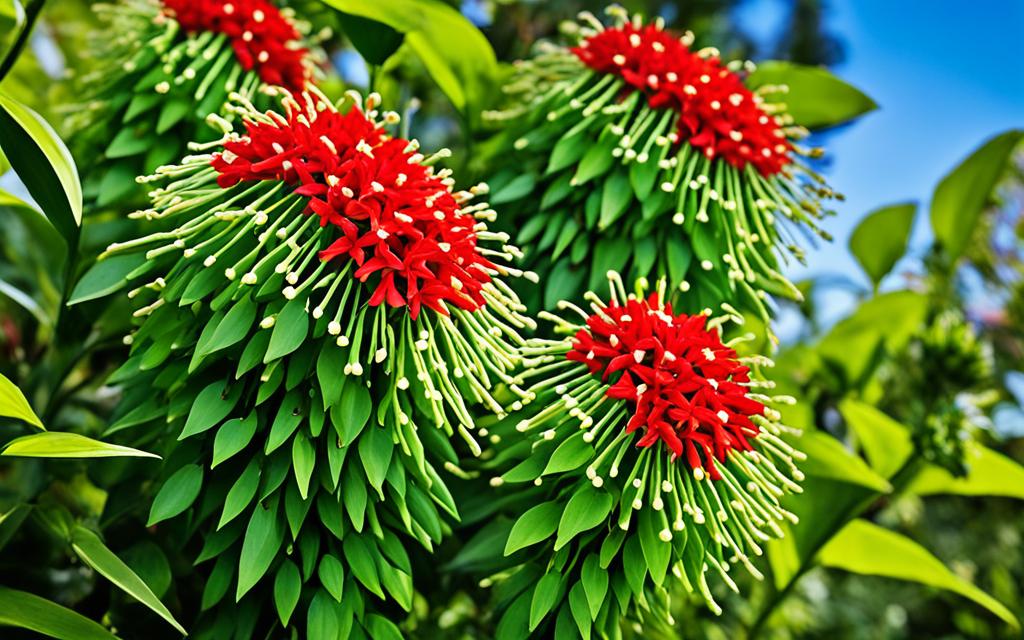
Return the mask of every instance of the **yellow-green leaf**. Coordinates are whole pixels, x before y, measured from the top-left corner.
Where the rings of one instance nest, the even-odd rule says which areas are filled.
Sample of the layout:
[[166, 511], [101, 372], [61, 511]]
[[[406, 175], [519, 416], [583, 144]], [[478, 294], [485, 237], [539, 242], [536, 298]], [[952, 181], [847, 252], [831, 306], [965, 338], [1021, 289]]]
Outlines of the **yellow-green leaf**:
[[18, 387], [6, 377], [0, 374], [0, 416], [16, 418], [22, 420], [39, 429], [45, 431], [45, 428], [39, 418], [32, 409], [24, 395]]

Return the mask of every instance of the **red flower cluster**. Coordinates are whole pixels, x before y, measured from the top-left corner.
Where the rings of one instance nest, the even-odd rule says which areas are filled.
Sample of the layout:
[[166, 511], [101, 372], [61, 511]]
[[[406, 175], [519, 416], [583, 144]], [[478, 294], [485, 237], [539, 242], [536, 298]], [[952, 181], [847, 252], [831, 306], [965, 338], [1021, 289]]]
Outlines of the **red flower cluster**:
[[588, 38], [572, 50], [582, 62], [598, 72], [618, 74], [629, 85], [645, 93], [652, 108], [671, 108], [679, 113], [679, 134], [683, 140], [700, 149], [710, 158], [721, 157], [740, 169], [751, 163], [763, 176], [778, 173], [789, 163], [791, 147], [774, 120], [760, 108], [738, 75], [725, 68], [717, 57], [703, 58], [690, 51], [687, 45], [654, 25], [638, 27], [627, 24], [621, 27], [609, 28]]
[[607, 389], [606, 396], [636, 403], [636, 410], [626, 427], [628, 434], [643, 427], [643, 435], [637, 444], [645, 448], [662, 439], [677, 458], [684, 455], [691, 468], [704, 468], [713, 480], [720, 477], [713, 460], [723, 461], [730, 450], [752, 450], [749, 439], [758, 436], [760, 429], [749, 416], [765, 414], [765, 405], [747, 397], [748, 368], [738, 362], [736, 352], [723, 344], [717, 333], [705, 327], [706, 316], [673, 315], [671, 305], [661, 305], [655, 293], [646, 300], [629, 299], [624, 306], [613, 303], [587, 319], [587, 328], [578, 331], [568, 359], [586, 364], [593, 374], [603, 370], [602, 379], [606, 381], [618, 371], [622, 375]]
[[163, 0], [164, 7], [188, 33], [206, 31], [225, 34], [231, 41], [237, 59], [245, 70], [256, 69], [264, 82], [297, 91], [303, 88], [310, 75], [305, 57], [309, 51], [299, 44], [301, 36], [295, 28], [274, 5], [264, 0]]
[[310, 197], [308, 211], [318, 214], [322, 226], [333, 225], [341, 231], [340, 237], [319, 255], [324, 262], [344, 255], [358, 263], [355, 276], [364, 282], [373, 275], [380, 276], [369, 304], [407, 305], [414, 320], [423, 306], [447, 314], [445, 302], [472, 311], [485, 304], [481, 291], [494, 265], [478, 253], [474, 217], [461, 212], [451, 191], [430, 169], [418, 163], [406, 140], [386, 137], [386, 132], [355, 107], [345, 115], [306, 93], [306, 110], [289, 109], [286, 118], [268, 111], [275, 123], [246, 121], [247, 137], [225, 144], [225, 150], [214, 157], [212, 164], [219, 173], [218, 184], [226, 188], [241, 181], [278, 180], [300, 185], [294, 193]]

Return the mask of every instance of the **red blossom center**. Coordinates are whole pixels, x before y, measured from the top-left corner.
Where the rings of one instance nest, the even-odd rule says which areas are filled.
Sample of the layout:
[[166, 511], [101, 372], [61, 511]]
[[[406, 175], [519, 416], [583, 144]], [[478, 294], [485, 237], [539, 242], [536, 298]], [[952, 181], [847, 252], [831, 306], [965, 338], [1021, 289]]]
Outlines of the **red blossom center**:
[[287, 118], [268, 111], [274, 122], [246, 121], [247, 137], [225, 143], [225, 151], [215, 155], [212, 164], [219, 173], [218, 184], [226, 188], [241, 181], [280, 180], [298, 186], [294, 193], [310, 197], [307, 212], [319, 215], [321, 226], [331, 225], [340, 231], [339, 237], [319, 255], [323, 261], [347, 257], [359, 265], [354, 275], [364, 283], [373, 275], [377, 283], [369, 302], [373, 307], [384, 302], [396, 307], [407, 305], [414, 320], [423, 306], [447, 314], [446, 302], [467, 310], [474, 310], [486, 303], [481, 291], [495, 265], [478, 253], [474, 217], [461, 211], [451, 190], [432, 169], [421, 164], [406, 140], [392, 137], [355, 107], [345, 115], [305, 93], [305, 110], [286, 100]]
[[185, 31], [192, 33], [205, 31], [225, 34], [230, 40], [237, 59], [245, 70], [256, 69], [261, 79], [268, 84], [283, 86], [293, 91], [301, 90], [310, 76], [306, 60], [308, 50], [300, 45], [300, 35], [291, 22], [273, 5], [265, 0], [163, 0], [164, 7], [178, 22]]
[[745, 87], [740, 77], [723, 66], [718, 57], [702, 57], [692, 52], [686, 44], [654, 25], [638, 26], [627, 24], [620, 27], [609, 28], [588, 38], [572, 50], [580, 60], [597, 72], [618, 74], [630, 86], [645, 93], [650, 107], [673, 109], [679, 114], [678, 132], [682, 140], [701, 150], [710, 159], [721, 157], [742, 170], [749, 162], [764, 176], [780, 172], [790, 161], [791, 146], [775, 120], [761, 109], [754, 94]]
[[735, 350], [723, 344], [717, 332], [706, 328], [706, 315], [673, 315], [671, 305], [661, 306], [655, 293], [646, 300], [630, 299], [623, 305], [614, 302], [588, 318], [587, 328], [577, 331], [568, 359], [586, 364], [592, 373], [603, 371], [602, 380], [607, 381], [615, 374], [621, 374], [605, 393], [609, 397], [635, 403], [636, 409], [626, 427], [627, 434], [642, 428], [638, 446], [649, 447], [661, 439], [677, 458], [685, 455], [690, 468], [704, 468], [714, 480], [720, 477], [713, 461], [724, 462], [729, 450], [752, 450], [749, 439], [757, 436], [760, 430], [750, 417], [764, 414], [765, 406], [747, 396], [748, 368], [739, 362]]

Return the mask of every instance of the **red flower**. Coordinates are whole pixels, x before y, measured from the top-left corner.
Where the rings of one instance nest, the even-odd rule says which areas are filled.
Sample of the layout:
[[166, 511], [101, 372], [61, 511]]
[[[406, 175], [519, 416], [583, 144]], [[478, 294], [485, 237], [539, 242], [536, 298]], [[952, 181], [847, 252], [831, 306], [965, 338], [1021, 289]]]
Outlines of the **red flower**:
[[451, 189], [431, 168], [422, 165], [407, 140], [387, 137], [386, 132], [355, 107], [344, 115], [311, 94], [301, 94], [307, 108], [301, 110], [292, 100], [286, 100], [287, 118], [268, 111], [274, 122], [246, 121], [247, 137], [226, 143], [224, 151], [215, 155], [212, 164], [220, 174], [217, 183], [224, 188], [242, 181], [281, 180], [298, 186], [294, 192], [310, 198], [307, 212], [318, 214], [322, 226], [333, 225], [340, 230], [339, 238], [319, 255], [324, 262], [338, 257], [353, 259], [358, 266], [354, 275], [365, 283], [372, 275], [379, 278], [369, 302], [375, 306], [385, 302], [394, 307], [407, 305], [414, 320], [423, 305], [446, 315], [446, 302], [470, 311], [484, 305], [482, 289], [495, 265], [478, 253], [474, 217], [461, 211]]
[[294, 91], [301, 90], [311, 74], [305, 58], [309, 51], [298, 43], [301, 36], [289, 20], [273, 5], [265, 0], [163, 0], [164, 7], [178, 22], [184, 30], [191, 33], [205, 31], [224, 34], [230, 39], [237, 59], [245, 70], [256, 69], [261, 79], [268, 84], [283, 86]]
[[609, 28], [588, 38], [572, 50], [581, 61], [598, 72], [618, 74], [628, 85], [645, 93], [650, 107], [673, 109], [679, 113], [678, 132], [682, 140], [702, 150], [708, 158], [721, 157], [741, 170], [749, 162], [763, 175], [778, 174], [790, 161], [790, 145], [775, 120], [761, 109], [754, 94], [744, 86], [739, 76], [725, 68], [717, 57], [702, 57], [690, 51], [686, 44], [654, 25], [638, 26], [628, 23], [620, 27]]
[[723, 344], [718, 333], [705, 327], [706, 316], [673, 315], [671, 305], [661, 306], [656, 293], [643, 300], [629, 299], [624, 306], [614, 301], [600, 312], [588, 317], [587, 328], [577, 331], [568, 359], [586, 364], [592, 373], [603, 371], [602, 380], [606, 381], [615, 374], [622, 372], [605, 393], [609, 397], [636, 403], [636, 410], [626, 427], [628, 433], [642, 428], [643, 434], [637, 444], [644, 448], [662, 440], [677, 458], [684, 455], [691, 468], [704, 468], [713, 480], [720, 477], [713, 460], [724, 461], [730, 450], [752, 451], [749, 439], [759, 436], [760, 428], [750, 420], [752, 416], [765, 414], [765, 406], [747, 396], [748, 368], [739, 362], [735, 350]]

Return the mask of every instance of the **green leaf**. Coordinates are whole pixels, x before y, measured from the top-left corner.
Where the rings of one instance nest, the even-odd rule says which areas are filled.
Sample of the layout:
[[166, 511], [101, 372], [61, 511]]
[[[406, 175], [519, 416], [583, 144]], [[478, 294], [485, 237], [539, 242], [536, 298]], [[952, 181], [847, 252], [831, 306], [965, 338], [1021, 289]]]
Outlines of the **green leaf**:
[[292, 445], [292, 466], [301, 497], [304, 501], [308, 496], [310, 480], [313, 472], [316, 458], [316, 452], [313, 443], [301, 432], [294, 437]]
[[241, 395], [242, 385], [237, 385], [233, 388], [229, 388], [223, 381], [218, 381], [207, 386], [196, 396], [183, 429], [178, 438], [179, 441], [206, 431], [221, 422], [231, 412]]
[[880, 493], [888, 493], [893, 489], [887, 480], [874, 471], [858, 456], [846, 449], [843, 444], [827, 433], [815, 430], [809, 430], [804, 432], [793, 443], [796, 448], [806, 454], [807, 459], [799, 464], [800, 468], [807, 476], [814, 478], [828, 478], [868, 488]]
[[491, 92], [498, 70], [495, 54], [487, 40], [459, 11], [440, 0], [322, 0], [327, 4], [343, 12], [385, 24], [404, 34], [409, 47], [420, 59], [429, 74], [456, 107], [471, 122], [475, 121], [477, 114], [492, 97]]
[[18, 438], [7, 444], [0, 456], [38, 457], [47, 458], [95, 458], [118, 457], [136, 457], [161, 458], [156, 455], [128, 447], [103, 442], [74, 433], [44, 432]]
[[598, 231], [605, 230], [620, 217], [624, 214], [633, 197], [633, 193], [627, 172], [623, 170], [617, 170], [605, 179], [603, 186], [600, 213], [598, 224]]
[[591, 619], [589, 615], [589, 607], [587, 601], [587, 597], [582, 583], [577, 583], [570, 591], [568, 599], [572, 616], [583, 639], [584, 640], [590, 640], [591, 632]]
[[331, 595], [337, 602], [341, 602], [343, 593], [344, 581], [344, 569], [339, 559], [333, 555], [329, 554], [325, 554], [321, 560], [318, 571], [318, 576], [322, 585]]
[[300, 597], [302, 585], [301, 577], [298, 569], [294, 563], [287, 559], [282, 562], [277, 572], [274, 585], [274, 600], [278, 614], [283, 626], [287, 627]]
[[45, 428], [39, 418], [34, 412], [23, 394], [17, 386], [6, 377], [0, 374], [0, 416], [16, 418], [22, 420], [39, 429], [45, 431]]
[[153, 501], [148, 519], [147, 526], [151, 526], [180, 514], [186, 510], [196, 500], [203, 485], [203, 468], [194, 464], [187, 464], [178, 469], [164, 484]]
[[555, 532], [561, 512], [560, 504], [556, 501], [551, 501], [534, 506], [520, 516], [512, 528], [505, 546], [504, 555], [508, 556], [522, 548], [529, 546], [550, 537]]
[[127, 275], [145, 263], [145, 253], [130, 253], [125, 255], [117, 255], [97, 260], [82, 277], [71, 293], [71, 299], [67, 301], [70, 305], [107, 296], [128, 286]]
[[849, 427], [855, 432], [872, 468], [884, 477], [891, 478], [914, 453], [914, 447], [908, 429], [879, 410], [865, 403], [850, 399], [844, 399], [839, 406], [839, 410]]
[[662, 586], [671, 556], [672, 546], [671, 542], [664, 542], [659, 537], [661, 526], [657, 520], [658, 516], [653, 509], [643, 509], [639, 515], [639, 530], [638, 534], [643, 555], [652, 579], [656, 585]]
[[318, 589], [311, 602], [307, 614], [307, 636], [309, 640], [336, 640], [340, 637], [338, 616], [336, 610], [336, 604], [326, 592]]
[[345, 558], [357, 580], [373, 593], [382, 599], [385, 597], [380, 584], [373, 558], [374, 553], [360, 535], [350, 534], [345, 536], [342, 546]]
[[306, 338], [309, 328], [309, 317], [305, 310], [306, 300], [301, 298], [297, 298], [287, 303], [276, 318], [271, 337], [263, 362], [268, 363], [291, 353], [297, 349]]
[[216, 528], [221, 529], [241, 513], [251, 503], [257, 492], [261, 474], [260, 461], [254, 458], [234, 483], [225, 498], [221, 517]]
[[583, 563], [581, 574], [581, 579], [586, 595], [590, 610], [591, 620], [595, 620], [603, 604], [608, 590], [609, 580], [608, 572], [601, 568], [599, 558], [596, 554], [590, 554]]
[[109, 549], [105, 545], [95, 533], [78, 525], [74, 530], [71, 541], [72, 548], [83, 561], [126, 593], [146, 606], [170, 624], [182, 634], [186, 634], [185, 630], [174, 618], [170, 612], [156, 596], [147, 584]]
[[606, 520], [613, 504], [613, 499], [610, 493], [588, 486], [572, 495], [567, 504], [559, 522], [554, 550], [559, 550], [575, 536], [597, 526]]
[[[747, 79], [748, 86], [754, 88], [767, 84], [788, 86], [788, 92], [780, 96], [787, 106], [787, 112], [793, 117], [796, 124], [813, 129], [830, 127], [845, 123], [877, 108], [877, 104], [858, 89], [840, 80], [823, 68], [778, 61], [766, 61], [758, 64], [757, 69]], [[772, 101], [775, 96], [769, 96], [766, 101]]]
[[332, 408], [331, 419], [342, 438], [344, 446], [352, 443], [368, 421], [372, 407], [372, 401], [368, 390], [362, 384], [349, 384], [344, 387], [339, 404]]
[[1024, 467], [998, 452], [974, 442], [968, 442], [965, 446], [965, 461], [969, 469], [967, 475], [961, 478], [956, 477], [941, 467], [930, 465], [918, 472], [907, 488], [908, 492], [920, 495], [948, 494], [978, 496], [998, 496], [1024, 499]]
[[849, 244], [850, 250], [870, 279], [875, 288], [905, 253], [917, 208], [916, 203], [904, 203], [880, 208], [870, 213], [859, 223], [850, 236]]
[[577, 432], [562, 442], [551, 455], [542, 475], [567, 472], [579, 468], [594, 456], [593, 446], [584, 440], [582, 432]]
[[196, 352], [197, 358], [209, 354], [236, 344], [247, 336], [256, 318], [257, 306], [250, 296], [246, 296], [232, 307], [217, 326], [209, 342]]
[[358, 445], [358, 452], [368, 479], [370, 483], [383, 499], [382, 487], [389, 467], [394, 447], [394, 443], [388, 430], [381, 427], [371, 427], [360, 439]]
[[9, 97], [0, 94], [0, 130], [5, 131], [0, 141], [0, 146], [17, 174], [49, 220], [64, 238], [70, 247], [76, 247], [82, 215], [82, 192], [77, 171], [72, 156], [57, 134], [44, 119], [31, 109]]
[[1024, 130], [1010, 130], [988, 140], [942, 179], [932, 197], [930, 213], [932, 226], [936, 240], [951, 261], [955, 261], [962, 254], [978, 225], [979, 218], [993, 191], [1004, 172], [1011, 156], [1024, 134]]
[[497, 205], [521, 199], [531, 194], [536, 184], [536, 176], [532, 173], [527, 172], [520, 174], [499, 190], [489, 197], [489, 203]]
[[557, 573], [547, 573], [537, 581], [534, 588], [530, 606], [529, 619], [529, 631], [534, 631], [537, 627], [552, 610], [557, 602], [559, 594], [561, 590], [562, 576]]
[[367, 622], [365, 626], [370, 638], [374, 640], [403, 640], [403, 635], [397, 626], [389, 620], [378, 614], [369, 614]]
[[404, 39], [403, 35], [394, 29], [383, 23], [338, 11], [338, 18], [343, 30], [350, 41], [366, 62], [372, 65], [383, 65], [398, 49], [402, 44]]
[[116, 636], [97, 623], [67, 608], [27, 592], [0, 587], [0, 625], [22, 628], [61, 640], [117, 640]]
[[241, 451], [250, 443], [255, 433], [258, 423], [257, 414], [254, 412], [244, 419], [237, 418], [226, 421], [218, 430], [215, 438], [211, 468], [214, 468]]
[[1006, 607], [991, 596], [952, 572], [926, 549], [915, 542], [904, 536], [863, 520], [856, 520], [849, 523], [823, 547], [818, 558], [823, 565], [860, 574], [887, 577], [916, 582], [951, 591], [972, 600], [984, 607], [1015, 628], [1020, 628], [1017, 619]]
[[284, 539], [285, 532], [280, 519], [277, 515], [277, 501], [275, 497], [267, 506], [260, 505], [255, 508], [246, 530], [239, 561], [236, 601], [241, 599], [264, 575], [277, 555]]

